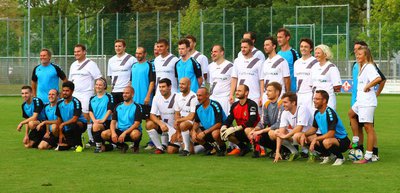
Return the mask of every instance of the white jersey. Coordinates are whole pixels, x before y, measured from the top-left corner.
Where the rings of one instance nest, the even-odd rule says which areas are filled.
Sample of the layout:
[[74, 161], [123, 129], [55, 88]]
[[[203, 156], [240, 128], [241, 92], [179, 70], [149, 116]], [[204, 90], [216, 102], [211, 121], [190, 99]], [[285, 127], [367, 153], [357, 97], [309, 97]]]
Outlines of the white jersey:
[[268, 83], [273, 82], [277, 82], [282, 85], [282, 90], [281, 95], [286, 92], [286, 90], [284, 80], [285, 77], [290, 77], [290, 74], [288, 62], [282, 57], [280, 55], [276, 55], [272, 58], [268, 58], [264, 61], [263, 66], [263, 74], [265, 91]]
[[206, 56], [197, 51], [196, 51], [190, 56], [193, 58], [201, 65], [201, 68], [202, 74], [207, 74], [209, 70], [208, 69], [208, 63], [209, 65], [208, 58]]
[[211, 96], [222, 97], [229, 97], [230, 92], [231, 78], [231, 74], [233, 69], [233, 65], [230, 61], [226, 60], [221, 63], [222, 64], [217, 64], [216, 62], [212, 62], [209, 66], [209, 74], [210, 90]]
[[365, 86], [380, 76], [374, 64], [366, 64], [364, 65], [363, 65], [360, 71], [358, 76], [357, 95], [356, 103], [360, 106], [364, 107], [368, 106], [372, 106], [376, 107], [377, 105], [377, 100], [374, 87], [370, 88], [369, 92], [364, 92], [364, 90]]
[[78, 61], [73, 62], [70, 67], [69, 76], [68, 80], [72, 81], [74, 83], [75, 87], [74, 92], [79, 93], [92, 93], [93, 95], [94, 87], [94, 80], [98, 78], [102, 77], [102, 75], [96, 63], [89, 59], [87, 58], [81, 63]]
[[125, 87], [129, 85], [129, 83], [131, 75], [131, 69], [133, 64], [137, 62], [136, 58], [129, 54], [125, 53], [123, 56], [119, 57], [116, 55], [109, 59], [108, 66], [107, 76], [110, 76], [112, 80], [111, 79], [112, 88], [112, 92], [122, 92]]
[[301, 58], [295, 61], [294, 66], [294, 76], [296, 77], [297, 93], [311, 93], [312, 91], [312, 87], [311, 68], [318, 62], [315, 57], [311, 56], [311, 57], [305, 60], [302, 59], [304, 58]]
[[176, 94], [174, 106], [174, 109], [176, 112], [180, 112], [181, 117], [183, 117], [187, 116], [191, 113], [195, 113], [196, 107], [196, 106], [198, 103], [197, 97], [195, 93], [192, 91], [188, 94], [189, 95], [183, 96], [182, 92]]
[[178, 91], [177, 79], [175, 75], [175, 65], [178, 60], [178, 58], [172, 54], [170, 54], [164, 58], [160, 55], [155, 58], [154, 63], [155, 70], [156, 76], [155, 89], [156, 87], [156, 94], [159, 94], [158, 82], [162, 79], [164, 78], [168, 78], [171, 82], [172, 85], [171, 92], [174, 93]]
[[311, 73], [313, 89], [316, 90], [325, 90], [330, 96], [334, 95], [334, 91], [333, 87], [335, 86], [342, 85], [339, 71], [335, 64], [334, 64], [329, 61], [328, 61], [322, 66], [321, 67], [319, 62], [314, 65], [311, 69]]
[[[239, 58], [241, 57], [236, 58], [234, 62], [234, 66], [232, 72], [232, 77], [236, 78], [238, 79], [237, 84], [237, 86], [241, 84], [246, 84], [249, 88], [249, 93], [248, 98], [252, 99], [252, 100], [261, 98], [260, 97], [260, 83], [263, 79], [262, 74], [262, 63], [260, 59], [256, 58], [254, 56], [246, 60], [244, 57]], [[254, 102], [258, 103], [258, 100]]]
[[176, 94], [175, 93], [171, 93], [171, 95], [166, 99], [160, 94], [154, 96], [150, 113], [161, 117], [161, 120], [169, 125], [173, 126], [175, 119], [174, 115], [175, 113], [174, 106]]
[[[258, 50], [257, 48], [253, 47], [252, 52], [253, 56], [259, 59], [261, 59], [259, 60], [263, 63], [265, 60], [265, 55], [261, 52], [263, 51]], [[239, 57], [243, 58], [243, 56], [242, 52], [239, 52], [237, 55], [238, 58], [241, 58]]]
[[313, 117], [309, 109], [305, 107], [301, 106], [297, 106], [296, 112], [293, 115], [291, 112], [287, 111], [286, 110], [282, 112], [280, 120], [280, 128], [284, 128], [291, 132], [295, 127], [299, 125], [303, 126], [303, 128], [301, 132], [305, 132], [311, 128], [313, 123]]

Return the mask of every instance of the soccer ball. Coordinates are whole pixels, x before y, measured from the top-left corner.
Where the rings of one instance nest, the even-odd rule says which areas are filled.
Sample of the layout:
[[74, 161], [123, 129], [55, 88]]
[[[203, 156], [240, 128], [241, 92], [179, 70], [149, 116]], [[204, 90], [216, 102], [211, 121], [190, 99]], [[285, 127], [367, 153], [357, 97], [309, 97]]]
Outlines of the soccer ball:
[[349, 159], [353, 161], [357, 161], [362, 159], [363, 157], [363, 152], [359, 149], [351, 149], [348, 154]]

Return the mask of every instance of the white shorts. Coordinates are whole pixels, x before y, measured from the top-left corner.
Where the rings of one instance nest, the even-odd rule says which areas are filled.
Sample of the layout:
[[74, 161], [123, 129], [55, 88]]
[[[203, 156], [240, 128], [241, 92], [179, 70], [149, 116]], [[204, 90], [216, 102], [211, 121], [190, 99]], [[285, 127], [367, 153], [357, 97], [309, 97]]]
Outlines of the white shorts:
[[231, 105], [229, 101], [229, 97], [228, 96], [226, 97], [218, 97], [211, 95], [210, 98], [211, 99], [216, 101], [219, 102], [222, 107], [223, 111], [224, 111], [226, 116], [230, 115], [229, 114], [230, 109]]
[[352, 109], [358, 116], [359, 123], [373, 123], [374, 121], [374, 112], [376, 108], [377, 107], [370, 106], [366, 106], [368, 107], [361, 106], [356, 102], [352, 107]]
[[309, 108], [310, 112], [312, 112], [314, 108], [313, 100], [313, 96], [312, 92], [308, 92], [310, 93], [297, 93], [297, 103], [298, 107], [299, 105]]
[[90, 99], [93, 95], [93, 92], [86, 92], [82, 93], [74, 92], [73, 95], [75, 97], [81, 102], [82, 108], [82, 113], [89, 113], [89, 103]]

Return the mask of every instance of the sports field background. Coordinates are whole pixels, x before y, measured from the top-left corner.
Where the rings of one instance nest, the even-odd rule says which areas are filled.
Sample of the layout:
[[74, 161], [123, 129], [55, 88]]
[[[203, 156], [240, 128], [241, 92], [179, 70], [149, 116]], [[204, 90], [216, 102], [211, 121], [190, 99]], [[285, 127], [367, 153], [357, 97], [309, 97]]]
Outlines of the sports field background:
[[[336, 167], [330, 165], [310, 164], [303, 160], [297, 160], [293, 162], [282, 161], [276, 164], [272, 164], [272, 159], [263, 158], [253, 159], [249, 153], [246, 157], [223, 157], [196, 155], [188, 157], [181, 157], [177, 155], [154, 155], [141, 149], [140, 154], [122, 154], [118, 151], [94, 154], [92, 149], [85, 149], [83, 153], [67, 152], [58, 152], [53, 150], [41, 151], [34, 149], [25, 149], [22, 144], [23, 134], [16, 131], [17, 124], [22, 120], [20, 106], [22, 101], [21, 97], [0, 97], [0, 186], [0, 192], [383, 192], [400, 192], [400, 161], [398, 121], [399, 119], [400, 99], [399, 95], [383, 95], [378, 98], [379, 103], [375, 114], [379, 148], [380, 161], [371, 164], [359, 165], [354, 165], [348, 161], [342, 166]], [[338, 98], [338, 112], [348, 130], [351, 134], [347, 115], [347, 111], [349, 107], [350, 95], [340, 94]], [[148, 141], [146, 135], [141, 145]]]

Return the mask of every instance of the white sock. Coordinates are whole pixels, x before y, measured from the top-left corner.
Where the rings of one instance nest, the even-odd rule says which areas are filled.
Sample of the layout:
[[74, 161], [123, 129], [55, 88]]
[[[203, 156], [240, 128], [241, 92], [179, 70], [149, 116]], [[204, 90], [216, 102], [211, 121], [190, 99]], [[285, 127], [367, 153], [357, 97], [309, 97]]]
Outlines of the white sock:
[[97, 143], [96, 141], [96, 148], [101, 148], [102, 143]]
[[168, 132], [163, 132], [161, 136], [161, 141], [162, 145], [167, 146], [168, 146], [169, 137]]
[[92, 133], [92, 124], [90, 123], [88, 124], [87, 125], [87, 132], [89, 139], [89, 141], [94, 141]]
[[371, 151], [366, 151], [364, 157], [364, 158], [369, 160], [370, 159], [372, 158], [373, 152]]
[[150, 129], [152, 130], [147, 130], [148, 133], [150, 138], [155, 146], [157, 148], [162, 150], [163, 149], [161, 145], [159, 136], [158, 132], [154, 129]]
[[185, 131], [181, 131], [182, 139], [183, 137], [183, 141], [185, 148], [184, 146], [184, 150], [189, 151], [190, 149], [189, 150], [190, 144], [190, 135], [189, 130]]
[[298, 152], [291, 142], [290, 142], [287, 140], [282, 140], [282, 145], [283, 145], [289, 149], [291, 153], [297, 153]]
[[359, 141], [359, 137], [357, 136], [353, 136], [352, 139], [352, 143], [358, 143]]

